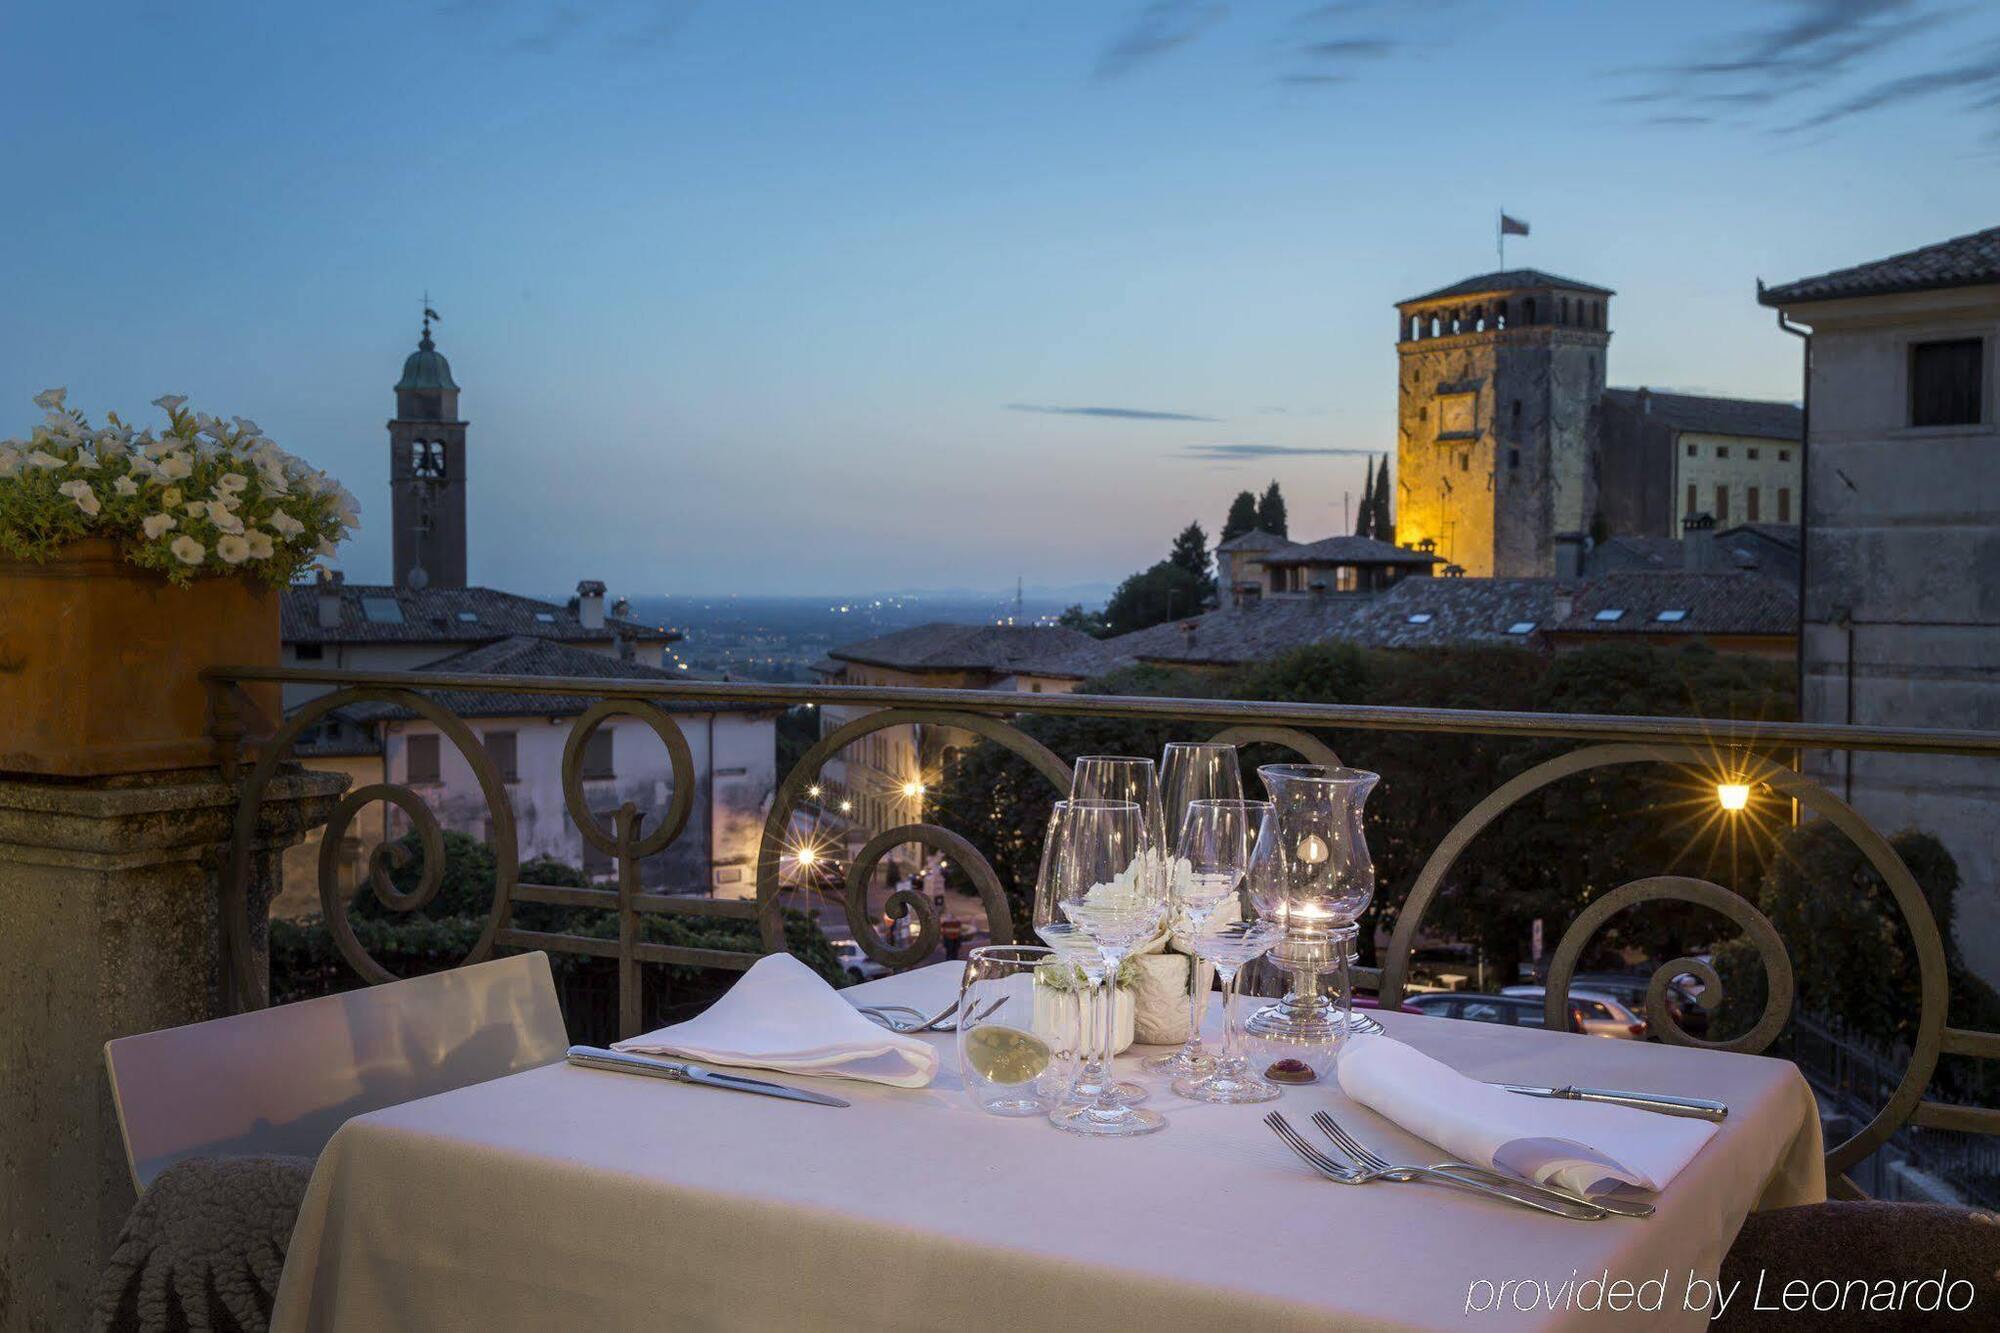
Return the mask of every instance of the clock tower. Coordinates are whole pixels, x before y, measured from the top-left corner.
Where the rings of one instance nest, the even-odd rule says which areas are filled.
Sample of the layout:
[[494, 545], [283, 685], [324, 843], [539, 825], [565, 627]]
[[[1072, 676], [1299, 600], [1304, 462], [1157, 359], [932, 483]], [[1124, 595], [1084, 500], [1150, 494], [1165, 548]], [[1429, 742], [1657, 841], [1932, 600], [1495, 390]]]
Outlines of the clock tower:
[[466, 532], [466, 422], [459, 418], [459, 391], [446, 358], [436, 350], [429, 325], [436, 316], [427, 307], [418, 349], [406, 359], [396, 390], [396, 415], [388, 424], [390, 436], [394, 583], [399, 587], [461, 588], [467, 585]]

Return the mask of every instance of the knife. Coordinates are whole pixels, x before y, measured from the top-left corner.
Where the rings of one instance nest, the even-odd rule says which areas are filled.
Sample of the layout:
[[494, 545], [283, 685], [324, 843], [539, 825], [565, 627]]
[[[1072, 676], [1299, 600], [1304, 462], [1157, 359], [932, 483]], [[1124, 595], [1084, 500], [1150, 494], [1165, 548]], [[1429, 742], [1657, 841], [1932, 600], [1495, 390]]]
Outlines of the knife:
[[567, 1062], [573, 1065], [615, 1072], [629, 1073], [835, 1107], [849, 1107], [851, 1103], [832, 1096], [776, 1083], [719, 1072], [698, 1064], [674, 1061], [585, 1046], [571, 1046], [567, 1052]]
[[1549, 1087], [1498, 1083], [1494, 1085], [1510, 1092], [1529, 1096], [1619, 1105], [1685, 1118], [1699, 1118], [1720, 1123], [1730, 1113], [1727, 1104], [1716, 1100], [1573, 1086]]

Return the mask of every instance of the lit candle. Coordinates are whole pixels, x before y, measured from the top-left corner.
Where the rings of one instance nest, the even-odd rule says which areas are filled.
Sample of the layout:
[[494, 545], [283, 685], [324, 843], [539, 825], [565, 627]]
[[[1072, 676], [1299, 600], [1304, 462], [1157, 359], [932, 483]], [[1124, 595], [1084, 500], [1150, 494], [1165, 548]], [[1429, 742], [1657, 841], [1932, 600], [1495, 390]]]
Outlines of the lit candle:
[[1327, 843], [1316, 834], [1309, 833], [1298, 845], [1297, 854], [1301, 862], [1310, 865], [1318, 865], [1328, 860], [1330, 854]]

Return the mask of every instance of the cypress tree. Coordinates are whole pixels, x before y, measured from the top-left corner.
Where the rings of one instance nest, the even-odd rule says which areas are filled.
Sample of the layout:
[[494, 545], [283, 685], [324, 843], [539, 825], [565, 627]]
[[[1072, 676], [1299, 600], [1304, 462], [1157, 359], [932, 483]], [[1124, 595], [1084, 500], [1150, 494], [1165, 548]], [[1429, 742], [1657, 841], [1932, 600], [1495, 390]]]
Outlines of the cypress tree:
[[1264, 531], [1280, 537], [1289, 537], [1285, 504], [1278, 482], [1274, 479], [1264, 493], [1258, 505], [1258, 527]]

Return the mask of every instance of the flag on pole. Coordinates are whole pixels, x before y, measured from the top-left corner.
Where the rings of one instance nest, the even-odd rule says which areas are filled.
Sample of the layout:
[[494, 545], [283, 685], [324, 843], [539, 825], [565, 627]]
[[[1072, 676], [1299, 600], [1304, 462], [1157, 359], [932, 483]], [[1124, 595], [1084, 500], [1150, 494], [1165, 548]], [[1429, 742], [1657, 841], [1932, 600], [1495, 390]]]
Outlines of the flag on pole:
[[1502, 235], [1509, 235], [1528, 236], [1530, 232], [1529, 224], [1508, 215], [1503, 212], [1500, 219], [1500, 231]]

